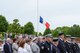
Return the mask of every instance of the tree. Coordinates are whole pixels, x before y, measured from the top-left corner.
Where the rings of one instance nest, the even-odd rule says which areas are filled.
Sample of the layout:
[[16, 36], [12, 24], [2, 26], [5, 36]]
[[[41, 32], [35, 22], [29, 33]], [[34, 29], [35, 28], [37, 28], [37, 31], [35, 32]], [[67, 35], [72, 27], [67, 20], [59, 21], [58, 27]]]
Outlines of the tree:
[[63, 26], [62, 29], [62, 33], [63, 31], [64, 35], [70, 35], [70, 31], [69, 33], [70, 27], [66, 26]]
[[0, 16], [0, 32], [6, 32], [8, 28], [8, 23], [5, 17], [1, 15]]
[[57, 29], [52, 30], [52, 35], [55, 37], [57, 37], [59, 32], [63, 31], [62, 30], [62, 28], [60, 27], [55, 28]]
[[42, 36], [42, 33], [40, 31], [38, 35], [41, 36]]
[[18, 22], [20, 21], [18, 19], [14, 19], [12, 24], [9, 24], [8, 31], [8, 32], [13, 33], [19, 33], [21, 28], [20, 24]]
[[27, 33], [29, 35], [34, 34], [34, 27], [32, 23], [30, 22], [29, 22], [25, 25], [24, 26], [24, 33], [26, 34]]
[[24, 34], [24, 27], [22, 25], [19, 30], [19, 33]]
[[70, 35], [78, 37], [80, 37], [80, 26], [75, 24], [70, 28], [70, 29], [69, 31]]
[[80, 31], [79, 33], [80, 29], [80, 26], [75, 24], [73, 26], [69, 27], [68, 26], [58, 27], [54, 30], [52, 30], [52, 35], [54, 36], [58, 36], [58, 32], [60, 32], [60, 31], [64, 33], [64, 35], [69, 35], [77, 37], [80, 37]]
[[14, 19], [13, 22], [13, 23], [17, 23], [16, 24], [20, 21], [18, 19]]
[[46, 29], [44, 32], [44, 35], [50, 34], [51, 32], [51, 30], [50, 29]]

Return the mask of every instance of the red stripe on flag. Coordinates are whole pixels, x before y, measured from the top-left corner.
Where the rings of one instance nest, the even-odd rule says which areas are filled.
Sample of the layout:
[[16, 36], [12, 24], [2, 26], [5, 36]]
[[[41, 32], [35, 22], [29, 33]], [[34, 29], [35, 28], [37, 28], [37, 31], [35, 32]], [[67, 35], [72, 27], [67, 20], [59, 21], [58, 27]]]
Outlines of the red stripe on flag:
[[50, 25], [47, 21], [45, 24], [47, 30], [48, 28], [49, 30]]

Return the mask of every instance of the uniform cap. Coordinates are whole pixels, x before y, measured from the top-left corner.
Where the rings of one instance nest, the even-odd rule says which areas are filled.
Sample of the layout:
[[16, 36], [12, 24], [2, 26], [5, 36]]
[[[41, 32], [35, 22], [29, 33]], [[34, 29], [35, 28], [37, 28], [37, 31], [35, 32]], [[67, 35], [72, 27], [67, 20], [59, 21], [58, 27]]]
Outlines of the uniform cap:
[[71, 39], [76, 39], [78, 37], [71, 37]]
[[60, 36], [65, 34], [63, 32], [59, 32], [58, 35]]
[[53, 38], [52, 34], [47, 34], [46, 37]]
[[57, 42], [58, 40], [58, 38], [53, 38], [53, 42]]
[[71, 35], [66, 35], [67, 39], [68, 37], [71, 38]]

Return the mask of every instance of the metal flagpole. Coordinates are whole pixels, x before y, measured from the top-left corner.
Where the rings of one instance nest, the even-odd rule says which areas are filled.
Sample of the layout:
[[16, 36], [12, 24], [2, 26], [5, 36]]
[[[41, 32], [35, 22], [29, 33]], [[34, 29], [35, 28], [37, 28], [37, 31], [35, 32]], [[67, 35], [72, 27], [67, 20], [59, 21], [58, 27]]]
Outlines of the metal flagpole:
[[38, 10], [39, 5], [38, 7], [39, 3], [38, 4], [39, 0], [37, 0], [37, 35], [38, 37], [39, 29], [38, 30], [39, 22], [39, 8]]

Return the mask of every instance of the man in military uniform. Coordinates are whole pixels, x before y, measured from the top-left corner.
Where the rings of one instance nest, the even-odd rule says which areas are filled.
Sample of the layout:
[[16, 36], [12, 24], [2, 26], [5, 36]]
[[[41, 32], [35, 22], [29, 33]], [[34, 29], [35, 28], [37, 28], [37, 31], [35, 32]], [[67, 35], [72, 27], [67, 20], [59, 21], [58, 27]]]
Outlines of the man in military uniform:
[[46, 37], [46, 41], [44, 45], [44, 50], [45, 52], [43, 53], [52, 53], [52, 41], [53, 39], [52, 34], [48, 34]]
[[80, 53], [80, 49], [78, 45], [77, 44], [75, 39], [77, 38], [75, 37], [70, 38], [72, 39], [72, 46], [71, 44], [73, 51], [73, 53]]
[[66, 35], [65, 42], [66, 49], [68, 53], [73, 53], [72, 45], [71, 40], [71, 35]]
[[44, 48], [45, 43], [43, 38], [45, 37], [39, 37], [38, 40], [37, 46], [38, 45], [40, 49], [40, 53], [45, 53]]
[[53, 38], [53, 42], [52, 53], [60, 53], [60, 51], [58, 47], [57, 48], [58, 44], [58, 38]]
[[60, 53], [67, 53], [67, 52], [64, 41], [64, 35], [61, 31], [59, 34], [59, 40], [58, 38], [59, 42], [58, 47], [60, 51]]

